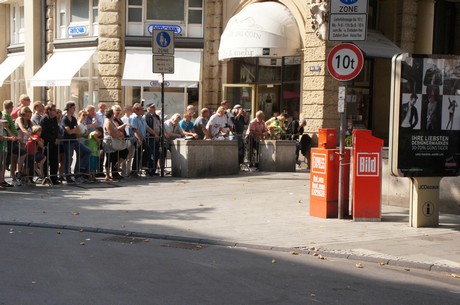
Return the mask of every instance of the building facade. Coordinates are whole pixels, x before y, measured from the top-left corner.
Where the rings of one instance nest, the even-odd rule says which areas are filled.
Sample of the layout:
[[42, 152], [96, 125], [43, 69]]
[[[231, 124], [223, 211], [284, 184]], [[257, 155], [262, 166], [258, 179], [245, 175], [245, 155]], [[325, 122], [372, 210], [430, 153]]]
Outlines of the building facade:
[[[182, 111], [187, 104], [215, 108], [221, 99], [228, 99], [233, 104], [240, 104], [252, 112], [263, 110], [268, 117], [277, 112], [285, 112], [307, 119], [307, 131], [313, 135], [321, 127], [338, 127], [337, 94], [339, 83], [330, 76], [326, 67], [326, 58], [332, 47], [338, 43], [320, 39], [321, 32], [316, 31], [325, 17], [318, 12], [318, 6], [325, 4], [318, 0], [245, 1], [237, 0], [80, 0], [8, 0], [0, 2], [0, 13], [3, 34], [0, 39], [0, 98], [17, 101], [21, 93], [28, 93], [34, 100], [53, 101], [62, 107], [66, 101], [73, 100], [80, 107], [101, 102], [129, 105], [142, 100], [160, 102], [159, 74], [152, 73], [151, 33], [153, 28], [168, 29], [175, 31], [175, 74], [165, 74], [165, 105], [167, 113]], [[455, 18], [459, 12], [459, 2], [446, 0], [369, 0], [368, 19], [368, 40], [357, 44], [365, 53], [365, 65], [358, 77], [347, 84], [347, 114], [350, 129], [354, 126], [371, 129], [374, 135], [388, 141], [391, 58], [396, 52], [458, 54], [459, 18]]]

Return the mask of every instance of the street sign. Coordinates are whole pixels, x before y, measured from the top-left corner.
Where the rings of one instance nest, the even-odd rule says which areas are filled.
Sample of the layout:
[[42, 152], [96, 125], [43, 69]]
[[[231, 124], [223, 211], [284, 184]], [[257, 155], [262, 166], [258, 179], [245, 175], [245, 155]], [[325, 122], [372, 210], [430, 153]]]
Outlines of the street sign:
[[332, 41], [361, 41], [366, 40], [367, 28], [367, 22], [368, 0], [330, 0], [329, 26], [328, 39]]
[[364, 62], [364, 57], [362, 52], [356, 45], [348, 43], [344, 43], [334, 47], [330, 52], [327, 59], [327, 66], [330, 74], [336, 79], [340, 81], [347, 81], [351, 80], [357, 76], [363, 68]]
[[163, 54], [170, 55], [174, 55], [174, 31], [170, 30], [154, 29], [152, 32], [152, 50], [153, 54], [159, 55]]
[[173, 74], [174, 72], [174, 56], [162, 55], [153, 55], [152, 61], [153, 65], [153, 73], [160, 73]]

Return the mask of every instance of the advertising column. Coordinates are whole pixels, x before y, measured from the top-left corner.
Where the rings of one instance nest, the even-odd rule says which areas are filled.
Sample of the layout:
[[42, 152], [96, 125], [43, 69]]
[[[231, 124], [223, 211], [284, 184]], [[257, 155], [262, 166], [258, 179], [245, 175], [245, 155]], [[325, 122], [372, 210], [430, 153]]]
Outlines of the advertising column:
[[455, 176], [460, 175], [460, 112], [458, 108], [460, 100], [460, 56], [429, 56], [402, 54], [393, 60], [393, 74], [392, 113], [390, 133], [390, 144], [391, 173], [396, 176], [411, 178], [411, 210], [410, 225], [417, 227], [438, 225], [439, 219], [438, 203], [439, 199], [439, 183], [442, 177]]

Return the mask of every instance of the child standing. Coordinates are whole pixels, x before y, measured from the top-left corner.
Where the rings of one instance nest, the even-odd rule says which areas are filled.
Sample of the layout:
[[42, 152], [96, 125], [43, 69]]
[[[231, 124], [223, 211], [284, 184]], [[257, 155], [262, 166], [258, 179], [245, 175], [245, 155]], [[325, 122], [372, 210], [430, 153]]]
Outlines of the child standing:
[[99, 148], [101, 145], [101, 140], [103, 137], [103, 128], [101, 127], [97, 127], [94, 131], [89, 134], [88, 147], [89, 147], [91, 151], [90, 162], [90, 169], [89, 173], [91, 182], [96, 180], [96, 172], [99, 168]]
[[40, 125], [36, 125], [32, 127], [32, 133], [25, 146], [28, 154], [27, 162], [29, 173], [29, 182], [33, 183], [34, 170], [41, 179], [44, 179], [43, 172], [43, 165], [46, 160], [46, 158], [43, 153], [44, 144], [44, 140], [40, 137], [42, 129]]

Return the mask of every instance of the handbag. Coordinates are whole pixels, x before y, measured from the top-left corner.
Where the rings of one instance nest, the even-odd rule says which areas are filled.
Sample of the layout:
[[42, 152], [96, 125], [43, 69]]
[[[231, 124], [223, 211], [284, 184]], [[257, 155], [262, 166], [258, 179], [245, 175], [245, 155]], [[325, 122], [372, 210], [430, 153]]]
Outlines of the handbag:
[[117, 151], [123, 150], [128, 148], [128, 142], [124, 140], [126, 139], [120, 138], [113, 138], [109, 137], [111, 138], [104, 138], [103, 141], [103, 148], [106, 153], [111, 153]]

